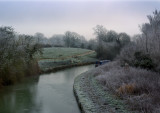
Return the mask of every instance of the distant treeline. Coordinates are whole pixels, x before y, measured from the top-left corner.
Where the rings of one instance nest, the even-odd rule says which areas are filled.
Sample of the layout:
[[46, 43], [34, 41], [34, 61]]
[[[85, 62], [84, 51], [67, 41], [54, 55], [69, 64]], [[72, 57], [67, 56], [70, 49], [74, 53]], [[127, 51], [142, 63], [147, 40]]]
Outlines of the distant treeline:
[[112, 30], [109, 30], [109, 31], [104, 27], [102, 25], [98, 25], [94, 28], [94, 32], [96, 36], [97, 45], [96, 49], [97, 55], [98, 58], [102, 59], [106, 59], [113, 60], [120, 52], [121, 48], [122, 48], [129, 43], [130, 43], [130, 36], [128, 34], [124, 33], [118, 33]]
[[120, 51], [122, 47], [123, 47], [130, 42], [130, 37], [128, 34], [124, 33], [118, 33], [112, 30], [109, 31], [101, 25], [98, 25], [93, 29], [96, 36], [95, 40], [94, 38], [86, 41], [86, 38], [84, 36], [80, 35], [77, 33], [68, 31], [63, 34], [55, 35], [51, 36], [53, 37], [47, 38], [41, 33], [37, 33], [33, 36], [37, 39], [38, 39], [42, 47], [67, 47], [82, 48], [94, 50], [97, 52], [97, 57], [101, 59], [109, 59], [111, 60], [116, 57], [117, 53], [118, 55]]
[[75, 32], [67, 31], [63, 34], [58, 34], [54, 35], [51, 37], [45, 37], [44, 34], [40, 33], [37, 33], [33, 36], [37, 39], [38, 39], [42, 47], [67, 47], [80, 48], [93, 49], [91, 50], [96, 49], [96, 40], [92, 39], [91, 38], [88, 42], [85, 37]]

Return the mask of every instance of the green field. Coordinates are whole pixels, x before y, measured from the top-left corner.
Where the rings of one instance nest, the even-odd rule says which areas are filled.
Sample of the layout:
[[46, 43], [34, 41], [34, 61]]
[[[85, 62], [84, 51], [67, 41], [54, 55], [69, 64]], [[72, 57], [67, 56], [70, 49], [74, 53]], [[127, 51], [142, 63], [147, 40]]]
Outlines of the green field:
[[44, 48], [43, 50], [43, 54], [38, 58], [40, 59], [39, 62], [40, 69], [43, 71], [46, 71], [53, 68], [60, 66], [71, 65], [71, 64], [86, 63], [95, 62], [97, 60], [96, 57], [96, 52], [95, 52], [91, 50], [76, 48], [66, 48], [54, 47], [52, 48]]
[[76, 55], [79, 54], [81, 54], [87, 52], [91, 52], [91, 50], [76, 48], [64, 48], [60, 47], [62, 48], [58, 47], [54, 47], [50, 48], [44, 48], [43, 51], [43, 55], [40, 57], [43, 59], [52, 59], [53, 57], [53, 59], [57, 58], [55, 59], [59, 58], [63, 58]]

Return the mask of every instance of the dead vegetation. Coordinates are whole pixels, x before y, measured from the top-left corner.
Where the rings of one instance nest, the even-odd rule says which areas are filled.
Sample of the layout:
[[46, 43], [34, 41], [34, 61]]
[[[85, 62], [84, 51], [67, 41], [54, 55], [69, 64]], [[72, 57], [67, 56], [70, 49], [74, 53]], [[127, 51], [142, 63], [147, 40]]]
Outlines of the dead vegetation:
[[98, 68], [95, 75], [96, 79], [103, 85], [105, 90], [109, 91], [121, 98], [125, 100], [126, 104], [128, 104], [130, 105], [130, 109], [141, 112], [148, 113], [159, 113], [160, 111], [160, 106], [159, 101], [160, 103], [160, 96], [159, 98], [160, 92], [160, 74], [143, 69], [130, 67], [127, 70], [125, 67], [121, 67], [119, 62], [112, 62]]

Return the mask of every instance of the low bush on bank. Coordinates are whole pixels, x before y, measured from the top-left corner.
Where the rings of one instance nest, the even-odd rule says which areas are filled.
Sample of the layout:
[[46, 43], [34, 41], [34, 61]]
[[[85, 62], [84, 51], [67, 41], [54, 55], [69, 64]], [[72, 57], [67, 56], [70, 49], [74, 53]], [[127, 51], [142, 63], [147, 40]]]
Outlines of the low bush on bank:
[[9, 27], [0, 27], [0, 86], [10, 85], [13, 84], [22, 80], [24, 76], [35, 75], [39, 72], [38, 64], [35, 57], [37, 54], [41, 53], [41, 48], [38, 43], [34, 38], [33, 36], [25, 35], [20, 35], [15, 32], [13, 28]]
[[134, 110], [141, 112], [148, 113], [156, 113], [160, 112], [160, 96], [159, 98], [160, 92], [160, 74], [143, 69], [131, 67], [121, 67], [120, 64], [121, 63], [115, 62], [111, 63], [107, 63], [109, 64], [102, 66], [98, 68], [97, 69], [95, 76], [98, 81], [104, 86], [105, 90], [111, 91], [113, 93], [119, 97], [125, 100], [126, 103], [129, 104], [131, 109]]

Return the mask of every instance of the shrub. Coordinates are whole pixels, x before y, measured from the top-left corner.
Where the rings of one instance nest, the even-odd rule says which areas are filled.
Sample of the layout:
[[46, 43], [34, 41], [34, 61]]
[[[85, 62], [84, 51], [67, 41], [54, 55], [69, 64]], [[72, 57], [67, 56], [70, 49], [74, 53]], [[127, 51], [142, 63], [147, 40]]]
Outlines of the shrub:
[[117, 58], [117, 59], [121, 61], [121, 65], [124, 66], [125, 63], [127, 63], [131, 66], [143, 68], [145, 69], [156, 70], [155, 67], [156, 69], [156, 64], [154, 63], [152, 57], [151, 59], [150, 54], [147, 54], [140, 50], [136, 50], [138, 49], [133, 45], [135, 44], [131, 45], [133, 44], [129, 45], [122, 49], [122, 50], [120, 54]]
[[41, 48], [39, 44], [34, 38], [33, 36], [25, 35], [19, 35], [15, 33], [13, 28], [9, 27], [0, 27], [0, 67], [0, 76], [1, 82], [0, 84], [4, 85], [8, 85], [13, 84], [22, 80], [24, 76], [28, 75], [32, 75], [38, 73], [38, 66], [36, 61], [35, 60], [35, 55], [40, 54], [41, 52]]
[[123, 48], [122, 49], [119, 56], [117, 56], [117, 59], [121, 61], [121, 65], [124, 65], [125, 61], [126, 62], [130, 65], [131, 65], [135, 64], [133, 63], [134, 57], [134, 55], [136, 51], [140, 51], [140, 49], [136, 47], [137, 46], [133, 43], [130, 43], [130, 44], [126, 46]]
[[134, 57], [135, 55], [134, 66], [143, 68], [148, 69], [153, 69], [154, 65], [152, 60], [149, 55], [150, 54], [145, 54], [141, 52], [135, 52]]
[[121, 67], [119, 62], [111, 62], [96, 69], [93, 73], [97, 73], [94, 76], [103, 86], [106, 90], [117, 95], [118, 94], [122, 99], [126, 100], [126, 104], [129, 104], [130, 109], [135, 110], [137, 110], [141, 112], [149, 113], [153, 113], [160, 112], [160, 106], [159, 101], [160, 103], [160, 96], [159, 98], [160, 92], [160, 74], [144, 69], [129, 67], [126, 71], [125, 67]]

